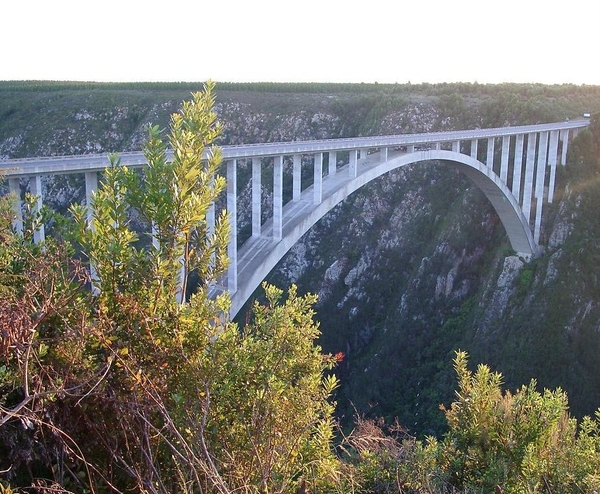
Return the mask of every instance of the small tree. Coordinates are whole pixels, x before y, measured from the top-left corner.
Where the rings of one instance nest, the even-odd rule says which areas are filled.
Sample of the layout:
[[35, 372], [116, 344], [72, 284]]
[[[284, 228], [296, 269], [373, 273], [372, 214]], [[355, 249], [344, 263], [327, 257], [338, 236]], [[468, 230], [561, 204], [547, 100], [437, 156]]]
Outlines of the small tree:
[[475, 374], [468, 370], [466, 353], [458, 351], [454, 363], [459, 383], [456, 399], [449, 409], [444, 409], [450, 430], [441, 443], [441, 468], [448, 476], [448, 480], [455, 488], [491, 492], [498, 488], [504, 492], [583, 492], [590, 485], [596, 485], [600, 469], [598, 423], [585, 418], [578, 437], [576, 420], [567, 416], [568, 403], [566, 393], [561, 390], [537, 392], [535, 380], [513, 393], [501, 390], [502, 377], [484, 365], [479, 365]]
[[[3, 446], [9, 448], [4, 475], [18, 485], [36, 484], [42, 476], [67, 489], [151, 492], [288, 492], [302, 480], [313, 488], [334, 479], [337, 464], [331, 452], [333, 404], [328, 401], [337, 381], [323, 374], [335, 362], [313, 345], [319, 333], [310, 307], [315, 297], [298, 297], [292, 288], [285, 303], [279, 290], [266, 286], [268, 306], [255, 305], [252, 325], [241, 329], [228, 320], [229, 299], [226, 293], [212, 300], [208, 295], [210, 284], [226, 269], [227, 215], [220, 213], [213, 227], [207, 222], [208, 210], [225, 186], [218, 174], [222, 154], [213, 144], [221, 129], [212, 110], [214, 84], [208, 84], [172, 118], [169, 139], [171, 158], [157, 128], [151, 127], [145, 153], [149, 164], [142, 174], [121, 166], [117, 157], [112, 157], [102, 185], [93, 198], [90, 224], [86, 207], [72, 207], [77, 244], [94, 269], [97, 294], [81, 289], [87, 280], [78, 277], [67, 251], [50, 241], [41, 248], [16, 237], [11, 238], [28, 246], [10, 250], [0, 279], [12, 279], [13, 272], [26, 281], [26, 304], [19, 304], [18, 282], [6, 287], [14, 293], [0, 319], [1, 328], [23, 319], [22, 338], [6, 348], [7, 364], [0, 371], [2, 382], [0, 420]], [[191, 271], [198, 273], [199, 285], [189, 299], [183, 298]], [[131, 216], [145, 219], [149, 233], [137, 233], [130, 224]], [[26, 441], [36, 445], [36, 455], [16, 461]], [[12, 450], [5, 440], [15, 438]], [[12, 427], [20, 434], [5, 434]], [[40, 270], [52, 260], [47, 272]], [[34, 440], [42, 434], [44, 442]], [[16, 350], [17, 358], [8, 358]]]

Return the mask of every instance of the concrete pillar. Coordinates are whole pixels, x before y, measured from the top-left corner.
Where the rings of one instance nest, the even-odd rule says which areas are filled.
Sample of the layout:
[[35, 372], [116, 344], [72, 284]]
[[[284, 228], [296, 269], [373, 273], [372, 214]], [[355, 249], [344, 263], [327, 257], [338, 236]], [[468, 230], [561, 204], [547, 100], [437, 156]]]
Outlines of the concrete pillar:
[[435, 145], [435, 150], [441, 150], [441, 142], [436, 142]]
[[522, 174], [523, 151], [524, 143], [524, 134], [516, 135], [515, 149], [514, 162], [513, 167], [512, 192], [518, 203], [520, 203], [520, 194]]
[[337, 170], [336, 171], [337, 165], [337, 152], [335, 151], [330, 151], [329, 154], [328, 163], [329, 161], [328, 170], [328, 174], [331, 176], [335, 175]]
[[502, 151], [501, 160], [500, 177], [503, 183], [507, 185], [508, 173], [509, 150], [510, 148], [510, 136], [502, 136]]
[[560, 139], [562, 143], [561, 161], [560, 162], [561, 165], [564, 166], [566, 165], [567, 152], [569, 139], [569, 129], [564, 129], [560, 131]]
[[274, 157], [273, 181], [274, 179], [273, 190], [273, 240], [278, 241], [282, 240], [283, 216], [283, 156], [279, 155]]
[[315, 204], [319, 204], [322, 202], [323, 178], [322, 174], [323, 172], [323, 153], [319, 152], [314, 155], [314, 185], [313, 189], [314, 193], [314, 197], [313, 200]]
[[388, 148], [387, 148], [383, 147], [385, 148], [380, 148], [380, 158], [381, 162], [386, 162], [388, 159]]
[[475, 159], [477, 159], [478, 155], [478, 139], [472, 139], [471, 141], [471, 145], [470, 156]]
[[460, 153], [460, 141], [456, 141], [452, 142], [452, 151], [456, 153]]
[[261, 192], [262, 188], [261, 177], [262, 159], [256, 157], [251, 160], [252, 164], [252, 236], [257, 237], [261, 235], [262, 214], [261, 205], [261, 200], [262, 196]]
[[[207, 233], [210, 236], [214, 235], [215, 229], [216, 216], [215, 211], [215, 204], [213, 201], [208, 208], [206, 213]], [[210, 263], [211, 267], [215, 266], [216, 257], [216, 253], [212, 253]]]
[[12, 206], [15, 218], [13, 221], [13, 228], [17, 234], [23, 234], [23, 224], [22, 205], [20, 183], [20, 179], [16, 178], [8, 178], [9, 191], [14, 195], [14, 201]]
[[[88, 228], [94, 229], [93, 220], [93, 197], [98, 188], [98, 172], [85, 172], [85, 197], [87, 209], [87, 218]], [[90, 276], [92, 293], [97, 294], [99, 293], [99, 281], [95, 265], [90, 262]], [[152, 226], [152, 242], [156, 247], [157, 241], [154, 231], [154, 223]]]
[[534, 240], [536, 244], [538, 244], [540, 235], [543, 203], [544, 190], [547, 161], [548, 135], [548, 131], [539, 133], [539, 143], [537, 159], [537, 170], [535, 186], [536, 210], [536, 215], [534, 231]]
[[293, 157], [293, 194], [292, 201], [299, 201], [301, 196], [301, 155], [295, 154]]
[[227, 209], [230, 226], [230, 231], [228, 249], [229, 264], [227, 286], [229, 293], [234, 294], [237, 290], [237, 160], [230, 160], [226, 162], [227, 178]]
[[415, 149], [415, 145], [414, 144], [410, 144], [408, 145], [407, 146], [407, 153], [414, 153]]
[[548, 155], [548, 165], [550, 169], [550, 173], [548, 195], [548, 202], [551, 203], [553, 202], [553, 198], [555, 187], [556, 172], [556, 168], [558, 160], [558, 149], [559, 131], [554, 130], [550, 132], [550, 139]]
[[98, 188], [98, 176], [97, 172], [85, 172], [85, 195], [87, 210], [87, 217], [88, 225], [92, 225], [93, 215], [93, 210], [92, 203], [93, 197], [96, 192]]
[[[41, 179], [41, 175], [36, 175], [31, 177], [29, 182], [31, 194], [37, 197], [33, 213], [36, 214], [40, 214], [43, 202], [43, 196]], [[40, 243], [44, 241], [45, 237], [45, 228], [43, 222], [33, 233], [33, 237], [34, 243]]]
[[537, 133], [529, 133], [527, 137], [527, 153], [525, 173], [525, 180], [523, 190], [523, 199], [522, 208], [526, 221], [529, 222], [531, 214], [531, 203], [532, 199], [534, 178], [535, 162]]
[[359, 159], [363, 160], [367, 158], [368, 154], [368, 149], [363, 149], [359, 150], [360, 154]]
[[494, 152], [495, 138], [491, 137], [493, 138], [488, 138], [487, 143], [487, 150], [486, 165], [492, 170], [493, 170], [494, 160]]
[[358, 155], [357, 150], [350, 150], [349, 153], [349, 174], [350, 178], [356, 178], [357, 176], [357, 158], [358, 160], [357, 153]]

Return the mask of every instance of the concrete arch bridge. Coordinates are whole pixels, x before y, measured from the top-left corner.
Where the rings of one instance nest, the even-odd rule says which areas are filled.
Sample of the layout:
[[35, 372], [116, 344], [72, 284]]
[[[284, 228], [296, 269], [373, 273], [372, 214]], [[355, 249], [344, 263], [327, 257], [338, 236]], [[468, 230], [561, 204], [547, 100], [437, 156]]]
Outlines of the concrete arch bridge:
[[[336, 205], [362, 186], [392, 170], [411, 164], [435, 160], [441, 161], [459, 170], [471, 179], [485, 194], [501, 219], [513, 249], [527, 259], [538, 253], [543, 203], [553, 201], [557, 166], [565, 166], [569, 142], [578, 131], [589, 124], [589, 119], [537, 125], [416, 134], [229, 146], [222, 147], [227, 173], [227, 208], [232, 223], [228, 250], [230, 266], [224, 281], [214, 290], [228, 290], [232, 298], [231, 317], [236, 314], [267, 275], [291, 247], [320, 219]], [[62, 173], [85, 173], [87, 198], [97, 189], [97, 174], [109, 164], [104, 154], [0, 161], [0, 169], [8, 177], [10, 190], [20, 191], [20, 178], [28, 178], [31, 192], [39, 196], [38, 207], [43, 200], [41, 181], [43, 175]], [[251, 235], [238, 247], [238, 165], [243, 159], [251, 168]], [[290, 200], [284, 204], [284, 159], [292, 163], [292, 192]], [[141, 152], [120, 154], [122, 164], [130, 166], [145, 166], [145, 158]], [[302, 186], [302, 162], [313, 164], [312, 183]], [[272, 188], [272, 211], [262, 212], [264, 189]], [[265, 185], [261, 179], [264, 165], [272, 167], [273, 182]], [[208, 222], [214, 221], [214, 206], [209, 213]], [[43, 228], [35, 234], [38, 240], [43, 238]]]

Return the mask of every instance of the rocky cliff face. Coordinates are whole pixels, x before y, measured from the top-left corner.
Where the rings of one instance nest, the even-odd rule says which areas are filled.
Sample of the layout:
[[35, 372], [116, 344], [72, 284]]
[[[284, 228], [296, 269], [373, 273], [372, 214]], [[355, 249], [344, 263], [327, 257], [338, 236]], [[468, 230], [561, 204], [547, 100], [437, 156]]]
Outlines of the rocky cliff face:
[[[337, 395], [341, 419], [350, 421], [353, 412], [397, 418], [414, 432], [439, 433], [443, 421], [438, 406], [451, 400], [454, 387], [451, 359], [457, 347], [471, 352], [473, 362], [486, 362], [504, 373], [509, 386], [514, 387], [536, 376], [542, 386], [567, 388], [576, 413], [591, 413], [600, 403], [600, 375], [595, 368], [594, 350], [599, 349], [600, 293], [592, 251], [598, 247], [587, 222], [595, 206], [588, 189], [573, 187], [574, 177], [562, 173], [558, 185], [566, 191], [545, 213], [543, 240], [547, 250], [539, 259], [526, 264], [512, 253], [501, 223], [482, 193], [464, 177], [440, 163], [423, 163], [397, 170], [369, 184], [336, 207], [296, 244], [268, 278], [282, 288], [296, 282], [300, 290], [318, 293], [317, 318], [321, 321], [323, 349], [346, 354], [338, 370], [343, 384]], [[488, 118], [489, 107], [464, 98], [407, 97], [381, 110], [378, 101], [333, 94], [252, 94], [229, 92], [218, 97], [216, 108], [224, 125], [223, 144], [312, 139], [354, 135], [432, 131], [452, 128], [530, 122], [506, 115], [502, 124]], [[37, 120], [27, 105], [10, 113], [0, 105], [0, 155], [8, 157], [140, 149], [146, 123], [155, 122], [164, 127], [186, 94], [168, 94], [159, 101], [144, 94], [113, 95], [76, 93], [68, 102], [73, 112], [57, 112], [57, 95], [35, 95], [33, 107], [39, 109]], [[80, 177], [46, 180], [46, 202], [56, 207], [84, 196]], [[239, 173], [243, 199], [250, 200], [250, 186], [243, 182], [250, 172], [242, 165]], [[270, 194], [265, 189], [263, 211], [269, 211]], [[242, 214], [239, 221], [243, 228], [250, 220]]]

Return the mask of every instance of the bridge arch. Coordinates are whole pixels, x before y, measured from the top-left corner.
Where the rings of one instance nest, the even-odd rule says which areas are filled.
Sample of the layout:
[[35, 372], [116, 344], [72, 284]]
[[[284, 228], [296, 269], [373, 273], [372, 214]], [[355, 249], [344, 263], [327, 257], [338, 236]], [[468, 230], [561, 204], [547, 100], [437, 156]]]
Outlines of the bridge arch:
[[[242, 246], [238, 254], [238, 259], [253, 257], [255, 262], [248, 263], [238, 275], [238, 289], [232, 296], [231, 316], [234, 317], [264, 279], [291, 248], [310, 228], [334, 207], [360, 188], [375, 179], [389, 172], [404, 166], [427, 161], [443, 161], [464, 174], [481, 189], [498, 214], [514, 250], [528, 259], [538, 251], [530, 227], [516, 199], [510, 190], [492, 170], [483, 163], [462, 153], [444, 150], [426, 150], [405, 154], [380, 163], [350, 179], [334, 190], [311, 208], [306, 208], [304, 213], [288, 224], [282, 239], [278, 242], [262, 247], [268, 252], [259, 258], [252, 250], [256, 248], [252, 239]], [[312, 198], [312, 186], [302, 192]], [[284, 218], [287, 208], [294, 207], [294, 203], [289, 201], [284, 208]], [[265, 230], [272, 226], [272, 219], [265, 224]]]

